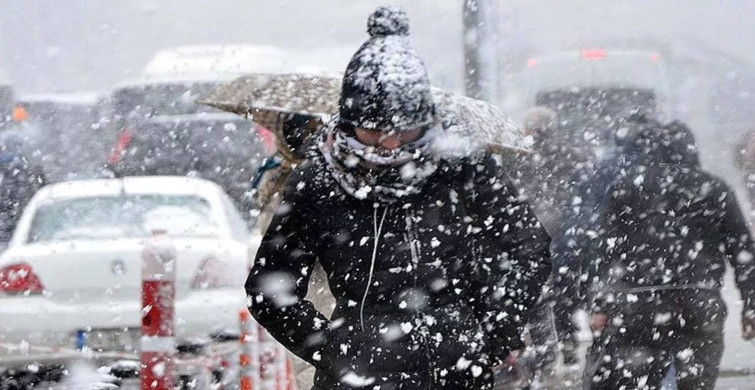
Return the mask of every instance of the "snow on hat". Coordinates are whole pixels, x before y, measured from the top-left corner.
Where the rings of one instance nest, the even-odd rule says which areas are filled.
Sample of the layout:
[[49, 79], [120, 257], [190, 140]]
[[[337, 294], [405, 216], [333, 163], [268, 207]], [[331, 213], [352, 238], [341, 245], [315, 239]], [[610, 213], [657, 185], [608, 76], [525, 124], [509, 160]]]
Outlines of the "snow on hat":
[[409, 21], [407, 15], [400, 7], [380, 7], [369, 17], [367, 29], [370, 37], [353, 56], [347, 67], [343, 80], [339, 108], [339, 122], [357, 127], [390, 131], [405, 131], [428, 126], [433, 123], [435, 111], [429, 79], [423, 62], [416, 52], [409, 44]]

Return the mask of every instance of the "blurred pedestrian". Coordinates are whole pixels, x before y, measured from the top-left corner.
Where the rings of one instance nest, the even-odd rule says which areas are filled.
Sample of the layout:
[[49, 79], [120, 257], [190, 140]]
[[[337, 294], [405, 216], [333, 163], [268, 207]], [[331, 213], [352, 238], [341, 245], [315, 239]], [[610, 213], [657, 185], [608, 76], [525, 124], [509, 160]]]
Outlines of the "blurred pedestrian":
[[742, 170], [743, 176], [747, 191], [748, 199], [751, 211], [750, 220], [752, 219], [752, 212], [755, 208], [755, 131], [748, 131], [737, 144], [736, 147], [735, 161], [738, 168]]
[[595, 257], [602, 251], [601, 244], [605, 242], [604, 235], [606, 231], [605, 218], [611, 197], [611, 187], [614, 182], [625, 178], [629, 170], [636, 165], [636, 159], [642, 157], [636, 153], [633, 143], [643, 127], [661, 127], [652, 114], [645, 111], [632, 110], [618, 117], [616, 121], [608, 125], [606, 132], [614, 135], [613, 140], [605, 147], [601, 158], [591, 163], [585, 164], [581, 180], [575, 182], [571, 190], [574, 194], [570, 216], [572, 219], [569, 227], [570, 237], [573, 241], [569, 246], [575, 248], [574, 253], [580, 264], [581, 270], [579, 289], [580, 300], [584, 302], [590, 284], [584, 282]]
[[603, 218], [605, 230], [601, 238], [601, 251], [595, 260], [591, 278], [593, 298], [592, 325], [598, 336], [593, 344], [585, 374], [585, 388], [594, 389], [644, 388], [658, 390], [665, 375], [673, 369], [679, 389], [714, 389], [723, 350], [723, 327], [727, 312], [720, 293], [727, 261], [732, 265], [743, 300], [742, 322], [743, 336], [747, 339], [755, 338], [755, 265], [752, 239], [733, 192], [724, 182], [706, 172], [700, 167], [696, 143], [690, 130], [678, 121], [664, 127], [652, 121], [644, 121], [628, 143], [625, 151], [633, 163], [610, 187], [610, 198]]
[[24, 140], [22, 135], [14, 130], [6, 130], [0, 133], [0, 246], [5, 249], [12, 236], [13, 232], [24, 209], [35, 193], [47, 183], [45, 176], [40, 167], [30, 162], [23, 153]]
[[533, 342], [543, 350], [541, 363], [546, 366], [555, 360], [549, 344], [554, 343], [550, 329], [554, 327], [565, 365], [577, 365], [575, 334], [579, 331], [572, 318], [579, 304], [579, 277], [582, 271], [578, 248], [572, 236], [575, 214], [581, 209], [572, 207], [575, 200], [579, 204], [579, 189], [582, 182], [589, 179], [587, 162], [571, 146], [561, 141], [562, 137], [558, 136], [559, 120], [555, 111], [545, 107], [535, 107], [527, 112], [525, 119], [525, 135], [532, 137], [532, 152], [523, 156], [519, 170], [520, 186], [528, 201], [532, 205], [537, 216], [552, 238], [551, 247], [553, 269], [547, 292], [542, 297], [534, 318], [540, 319], [540, 323], [533, 323], [531, 331]]
[[[368, 18], [369, 39], [352, 57], [343, 80], [339, 114], [321, 136], [317, 151], [291, 173], [281, 202], [260, 248], [246, 286], [252, 314], [279, 342], [316, 367], [315, 389], [373, 388], [394, 389], [491, 389], [493, 384], [492, 365], [505, 359], [510, 351], [521, 347], [521, 329], [549, 271], [549, 238], [527, 205], [518, 199], [517, 193], [493, 158], [486, 154], [453, 160], [435, 154], [433, 142], [441, 131], [425, 67], [408, 42], [409, 23], [406, 14], [396, 7], [381, 7]], [[304, 296], [313, 267], [318, 259], [325, 270], [337, 304], [331, 319], [318, 312]]]
[[322, 131], [322, 125], [319, 118], [298, 114], [287, 114], [279, 132], [261, 129], [274, 140], [275, 150], [264, 161], [260, 167], [253, 183], [260, 212], [257, 222], [257, 226], [263, 234], [267, 230], [274, 214], [281, 202], [285, 183], [296, 165], [301, 164], [306, 157], [307, 150], [314, 146], [317, 138], [316, 134]]

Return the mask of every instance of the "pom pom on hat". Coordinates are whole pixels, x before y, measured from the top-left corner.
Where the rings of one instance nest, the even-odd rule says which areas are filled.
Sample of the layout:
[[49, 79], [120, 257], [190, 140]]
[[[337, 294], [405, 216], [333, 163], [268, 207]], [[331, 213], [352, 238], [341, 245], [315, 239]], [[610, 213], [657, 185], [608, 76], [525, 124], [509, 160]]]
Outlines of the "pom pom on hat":
[[368, 17], [367, 30], [370, 36], [374, 37], [379, 36], [398, 35], [405, 36], [409, 36], [409, 18], [402, 8], [395, 6], [382, 6], [377, 8], [375, 12]]

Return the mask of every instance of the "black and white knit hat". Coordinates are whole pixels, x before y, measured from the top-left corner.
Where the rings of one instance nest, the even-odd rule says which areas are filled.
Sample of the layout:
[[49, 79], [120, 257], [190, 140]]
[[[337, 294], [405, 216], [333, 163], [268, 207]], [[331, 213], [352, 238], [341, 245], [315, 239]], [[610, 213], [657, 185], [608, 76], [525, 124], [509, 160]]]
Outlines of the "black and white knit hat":
[[409, 43], [409, 21], [405, 12], [399, 7], [379, 7], [368, 19], [368, 31], [370, 37], [353, 56], [347, 67], [342, 85], [342, 91], [339, 104], [339, 122], [352, 126], [389, 131], [405, 131], [428, 126], [433, 123], [435, 111], [429, 79], [423, 62]]

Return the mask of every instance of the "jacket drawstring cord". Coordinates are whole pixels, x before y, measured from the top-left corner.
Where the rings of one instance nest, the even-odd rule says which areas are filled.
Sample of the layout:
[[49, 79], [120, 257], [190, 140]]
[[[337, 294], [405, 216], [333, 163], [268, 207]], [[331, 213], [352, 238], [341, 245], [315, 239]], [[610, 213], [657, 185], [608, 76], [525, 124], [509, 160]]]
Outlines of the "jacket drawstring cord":
[[365, 304], [372, 282], [379, 241], [380, 239], [384, 221], [387, 214], [388, 208], [386, 207], [383, 211], [379, 226], [377, 220], [377, 214], [379, 206], [375, 206], [373, 216], [373, 224], [374, 238], [373, 249], [370, 268], [367, 285], [363, 296], [360, 308], [360, 324], [363, 333], [365, 331], [364, 324], [364, 310]]

